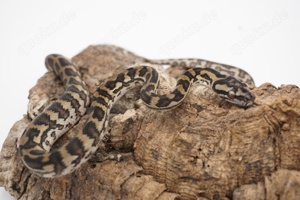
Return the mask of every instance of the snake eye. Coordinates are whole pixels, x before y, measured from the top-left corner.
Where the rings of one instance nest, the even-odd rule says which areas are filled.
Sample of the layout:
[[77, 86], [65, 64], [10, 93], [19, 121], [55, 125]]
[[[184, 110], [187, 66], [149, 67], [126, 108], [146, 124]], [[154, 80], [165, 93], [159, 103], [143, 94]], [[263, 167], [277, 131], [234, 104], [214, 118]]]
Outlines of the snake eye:
[[234, 91], [229, 91], [228, 94], [229, 99], [231, 99], [235, 98], [235, 94]]

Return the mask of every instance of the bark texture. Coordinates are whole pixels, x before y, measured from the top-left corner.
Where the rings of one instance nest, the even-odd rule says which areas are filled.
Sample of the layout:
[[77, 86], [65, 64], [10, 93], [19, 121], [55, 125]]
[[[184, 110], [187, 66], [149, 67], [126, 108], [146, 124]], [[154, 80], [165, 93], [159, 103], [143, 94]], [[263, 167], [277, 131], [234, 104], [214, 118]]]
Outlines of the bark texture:
[[[47, 72], [30, 91], [28, 108], [29, 114], [14, 124], [2, 148], [0, 164], [0, 186], [4, 187], [17, 199], [69, 200], [84, 199], [121, 199], [146, 200], [211, 199], [215, 200], [222, 199], [282, 199], [295, 200], [300, 198], [300, 91], [296, 85], [283, 85], [277, 88], [267, 83], [253, 89], [257, 104], [247, 109], [240, 108], [223, 101], [210, 91], [202, 87], [193, 87], [191, 92], [180, 106], [170, 111], [159, 111], [146, 108], [139, 99], [139, 88], [134, 89], [126, 94], [112, 109], [110, 119], [109, 131], [111, 135], [110, 140], [100, 146], [103, 150], [92, 160], [86, 163], [73, 173], [64, 177], [53, 179], [41, 178], [32, 174], [23, 164], [17, 154], [17, 140], [32, 118], [53, 100], [60, 96], [64, 91], [62, 84], [52, 73]], [[143, 58], [130, 53], [124, 54], [122, 48], [100, 45], [89, 47], [73, 58], [79, 69], [92, 94], [100, 83], [132, 64], [144, 62]], [[162, 93], [170, 91], [176, 85], [176, 80], [161, 70], [161, 84], [159, 89]], [[123, 159], [119, 161], [112, 160], [96, 161], [99, 156], [111, 151], [121, 153]], [[84, 118], [59, 140], [57, 145], [64, 143], [83, 126]]]

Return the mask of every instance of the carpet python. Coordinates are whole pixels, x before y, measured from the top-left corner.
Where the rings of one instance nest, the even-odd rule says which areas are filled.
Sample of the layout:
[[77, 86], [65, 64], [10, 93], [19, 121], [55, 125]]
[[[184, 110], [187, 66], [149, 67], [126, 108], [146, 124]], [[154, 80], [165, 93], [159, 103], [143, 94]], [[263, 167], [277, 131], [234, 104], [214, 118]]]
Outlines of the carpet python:
[[[195, 59], [159, 60], [147, 60], [153, 64], [162, 64], [177, 65], [188, 68], [178, 80], [175, 89], [168, 94], [164, 94], [160, 95], [156, 93], [159, 82], [159, 74], [150, 64], [141, 64], [127, 68], [125, 71], [109, 78], [101, 84], [90, 99], [88, 89], [75, 65], [66, 58], [60, 55], [53, 54], [46, 57], [45, 64], [49, 71], [53, 71], [63, 82], [65, 89], [65, 93], [48, 107], [29, 124], [19, 139], [18, 144], [18, 152], [25, 165], [34, 173], [43, 177], [51, 178], [68, 174], [72, 172], [89, 159], [97, 149], [99, 144], [105, 137], [105, 130], [107, 126], [110, 109], [117, 100], [127, 91], [138, 83], [143, 84], [140, 93], [140, 97], [148, 108], [163, 110], [171, 109], [179, 105], [185, 98], [193, 83], [200, 83], [209, 86], [211, 90], [224, 99], [240, 107], [248, 107], [253, 104], [255, 97], [251, 92], [246, 84], [254, 85], [253, 79], [244, 71], [238, 68], [203, 60]], [[81, 131], [62, 146], [58, 148], [51, 148], [53, 144], [85, 114], [88, 106], [87, 119]], [[216, 71], [220, 69], [222, 73]]]

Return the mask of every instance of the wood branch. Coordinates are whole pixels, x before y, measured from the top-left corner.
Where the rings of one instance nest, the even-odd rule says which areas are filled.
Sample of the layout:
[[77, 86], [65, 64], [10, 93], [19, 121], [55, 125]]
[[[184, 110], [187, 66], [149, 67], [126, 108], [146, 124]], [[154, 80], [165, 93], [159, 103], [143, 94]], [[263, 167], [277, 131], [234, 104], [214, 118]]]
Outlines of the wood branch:
[[[300, 197], [300, 91], [296, 85], [283, 85], [277, 88], [267, 83], [253, 89], [257, 104], [247, 109], [243, 109], [223, 101], [209, 90], [194, 86], [191, 92], [180, 106], [170, 111], [159, 111], [146, 108], [139, 99], [139, 88], [134, 89], [124, 96], [112, 109], [108, 131], [112, 134], [108, 142], [101, 145], [100, 156], [105, 152], [117, 152], [123, 155], [123, 159], [119, 161], [111, 160], [96, 162], [97, 157], [83, 165], [73, 173], [63, 177], [52, 179], [42, 178], [32, 174], [23, 164], [18, 155], [16, 146], [17, 140], [34, 115], [38, 113], [53, 100], [60, 96], [64, 91], [62, 84], [52, 73], [46, 73], [30, 91], [28, 108], [31, 113], [14, 124], [2, 148], [0, 164], [0, 184], [15, 197], [22, 200], [37, 199], [49, 200], [84, 199], [156, 199], [160, 200], [183, 199], [287, 199], [292, 200]], [[100, 45], [89, 47], [73, 58], [91, 92], [95, 91], [98, 85], [108, 77], [119, 72], [131, 64], [144, 62], [144, 58], [131, 54], [124, 55], [121, 48]], [[171, 77], [165, 72], [161, 71], [161, 84], [159, 88], [162, 93], [170, 91], [176, 83], [176, 79]], [[82, 127], [85, 117], [75, 127], [59, 140], [57, 146], [65, 142]]]

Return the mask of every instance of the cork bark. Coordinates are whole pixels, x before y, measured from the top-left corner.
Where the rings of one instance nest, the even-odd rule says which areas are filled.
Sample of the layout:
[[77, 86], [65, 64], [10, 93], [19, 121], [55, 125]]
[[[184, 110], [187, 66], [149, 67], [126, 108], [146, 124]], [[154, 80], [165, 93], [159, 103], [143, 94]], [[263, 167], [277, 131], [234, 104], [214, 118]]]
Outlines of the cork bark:
[[[0, 168], [0, 184], [15, 197], [22, 200], [39, 199], [47, 200], [112, 199], [137, 200], [214, 199], [271, 199], [299, 199], [300, 195], [300, 89], [294, 85], [283, 85], [277, 88], [267, 83], [253, 89], [257, 104], [245, 110], [222, 100], [208, 89], [194, 86], [188, 96], [180, 106], [170, 111], [162, 111], [152, 110], [144, 106], [139, 97], [139, 87], [135, 88], [118, 101], [111, 111], [109, 127], [107, 131], [111, 134], [110, 139], [101, 145], [101, 151], [90, 161], [84, 164], [72, 174], [63, 177], [52, 179], [42, 178], [32, 174], [23, 164], [17, 153], [17, 140], [32, 118], [51, 102], [60, 96], [64, 91], [62, 84], [52, 73], [47, 72], [29, 92], [28, 114], [14, 124], [8, 135], [1, 151]], [[124, 54], [121, 48], [102, 45], [88, 47], [72, 59], [77, 65], [92, 94], [100, 83], [108, 77], [121, 71], [132, 64], [144, 62], [143, 58], [130, 53]], [[176, 83], [176, 79], [170, 76], [166, 71], [160, 70], [161, 78], [160, 92], [164, 93], [172, 90]], [[65, 142], [82, 127], [85, 117], [81, 121], [59, 140], [57, 146]], [[122, 160], [101, 160], [101, 155], [112, 152], [122, 154]]]

